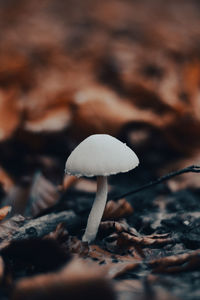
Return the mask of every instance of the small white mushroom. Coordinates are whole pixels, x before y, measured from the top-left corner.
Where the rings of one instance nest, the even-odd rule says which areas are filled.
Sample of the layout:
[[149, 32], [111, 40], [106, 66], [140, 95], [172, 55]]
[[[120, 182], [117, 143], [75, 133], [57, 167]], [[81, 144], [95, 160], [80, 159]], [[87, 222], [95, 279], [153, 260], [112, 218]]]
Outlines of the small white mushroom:
[[107, 176], [128, 171], [135, 168], [139, 164], [139, 160], [135, 153], [124, 143], [109, 135], [103, 134], [96, 134], [90, 136], [80, 143], [71, 154], [68, 158], [66, 164], [66, 173], [77, 176], [85, 176], [90, 177], [97, 176], [97, 191], [93, 206], [89, 215], [86, 230], [82, 240], [90, 243], [95, 239], [102, 216], [105, 208], [107, 197]]

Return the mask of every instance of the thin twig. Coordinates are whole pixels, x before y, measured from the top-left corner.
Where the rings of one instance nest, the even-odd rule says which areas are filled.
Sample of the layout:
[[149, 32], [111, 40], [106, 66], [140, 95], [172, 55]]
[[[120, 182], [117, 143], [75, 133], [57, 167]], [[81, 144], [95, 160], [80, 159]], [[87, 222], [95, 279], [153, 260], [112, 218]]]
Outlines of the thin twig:
[[170, 179], [174, 177], [182, 174], [185, 173], [191, 172], [196, 173], [200, 173], [200, 166], [193, 165], [188, 167], [187, 167], [183, 169], [169, 173], [159, 178], [144, 185], [140, 187], [125, 193], [119, 196], [112, 198], [113, 200], [117, 200], [128, 196], [134, 194], [138, 192], [149, 188], [162, 182]]

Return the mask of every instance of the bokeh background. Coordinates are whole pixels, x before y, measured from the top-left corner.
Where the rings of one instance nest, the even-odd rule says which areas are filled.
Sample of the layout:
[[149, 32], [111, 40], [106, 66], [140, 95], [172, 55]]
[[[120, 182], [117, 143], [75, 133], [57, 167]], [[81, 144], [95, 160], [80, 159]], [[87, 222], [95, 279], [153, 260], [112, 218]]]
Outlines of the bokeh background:
[[[104, 275], [98, 272], [103, 261], [114, 273], [122, 262], [126, 262], [127, 256], [121, 253], [122, 248], [132, 255], [129, 263], [142, 258], [140, 270], [123, 268], [124, 275], [113, 282], [119, 300], [170, 299], [199, 300], [200, 203], [200, 182], [198, 174], [187, 173], [121, 200], [121, 195], [169, 172], [191, 165], [200, 165], [200, 1], [196, 0], [6, 0], [0, 0], [0, 208], [0, 221], [5, 217], [5, 223], [1, 222], [0, 241], [1, 254], [0, 259], [0, 297], [5, 300], [9, 299], [12, 292], [12, 300], [43, 299], [81, 299], [90, 291], [101, 299], [114, 299], [115, 295]], [[129, 145], [138, 155], [141, 165], [134, 171], [109, 177], [109, 200], [118, 197], [119, 201], [108, 201], [103, 219], [108, 221], [108, 232], [98, 234], [94, 250], [88, 252], [86, 258], [96, 263], [95, 271], [89, 272], [79, 259], [78, 265], [67, 265], [63, 271], [47, 275], [64, 265], [74, 252], [82, 258], [84, 250], [81, 240], [96, 189], [96, 179], [77, 178], [64, 175], [65, 161], [73, 149], [85, 138], [94, 133], [104, 133], [112, 135]], [[51, 213], [66, 215], [71, 208], [74, 212], [74, 217], [78, 224], [75, 229], [59, 224], [56, 230], [44, 238], [33, 240], [23, 239], [15, 243], [13, 236], [24, 223], [40, 220], [41, 215], [52, 221]], [[164, 267], [163, 274], [154, 276], [155, 269], [146, 265], [153, 259], [163, 258], [164, 264], [172, 254], [172, 268]], [[132, 235], [130, 241], [121, 241], [120, 247], [116, 250], [111, 232], [120, 236], [125, 225], [125, 234], [129, 230]], [[115, 230], [112, 221], [127, 217], [127, 224], [119, 220], [120, 234]], [[28, 237], [35, 234], [35, 227], [29, 227]], [[130, 244], [135, 237], [138, 242], [130, 249]], [[28, 276], [42, 274], [32, 281]], [[41, 221], [41, 228], [49, 223]], [[194, 257], [192, 250], [198, 251]]]
[[[62, 181], [65, 159], [78, 143], [89, 135], [96, 133], [106, 133], [118, 137], [134, 149], [140, 158], [143, 177], [140, 177], [141, 182], [172, 170], [181, 168], [191, 164], [198, 164], [200, 153], [200, 7], [199, 1], [173, 0], [114, 1], [74, 0], [59, 1], [47, 0], [36, 1], [30, 0], [1, 0], [0, 7], [0, 147], [1, 182], [5, 186], [20, 181], [22, 177], [32, 176], [37, 170], [41, 170], [57, 184]], [[200, 181], [191, 175], [169, 183], [173, 191], [186, 186], [199, 186]]]

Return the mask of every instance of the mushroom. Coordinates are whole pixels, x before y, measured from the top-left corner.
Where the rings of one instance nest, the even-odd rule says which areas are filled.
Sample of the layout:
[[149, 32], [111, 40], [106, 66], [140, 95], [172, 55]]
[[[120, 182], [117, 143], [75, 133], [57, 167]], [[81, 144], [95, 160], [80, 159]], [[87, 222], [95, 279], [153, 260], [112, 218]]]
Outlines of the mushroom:
[[77, 146], [67, 159], [65, 172], [71, 175], [92, 177], [97, 175], [97, 192], [91, 211], [89, 215], [86, 229], [82, 239], [82, 241], [90, 243], [95, 239], [102, 216], [105, 208], [107, 197], [107, 176], [128, 171], [135, 168], [139, 164], [139, 160], [135, 153], [124, 143], [109, 135], [105, 134], [96, 134], [88, 137]]

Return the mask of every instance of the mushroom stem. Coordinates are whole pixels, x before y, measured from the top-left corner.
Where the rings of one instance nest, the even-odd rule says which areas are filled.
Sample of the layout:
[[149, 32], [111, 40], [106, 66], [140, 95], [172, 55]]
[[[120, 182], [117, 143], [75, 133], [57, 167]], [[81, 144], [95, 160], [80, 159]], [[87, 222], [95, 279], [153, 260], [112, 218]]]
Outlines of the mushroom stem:
[[91, 242], [96, 238], [97, 233], [100, 222], [105, 208], [107, 197], [107, 189], [108, 191], [107, 184], [107, 177], [105, 176], [97, 176], [97, 191], [95, 199], [90, 213], [88, 218], [86, 230], [84, 235], [83, 236], [82, 241], [90, 243]]

